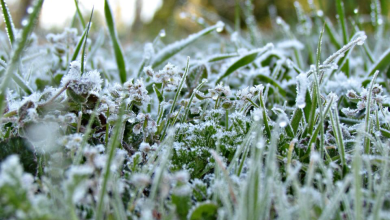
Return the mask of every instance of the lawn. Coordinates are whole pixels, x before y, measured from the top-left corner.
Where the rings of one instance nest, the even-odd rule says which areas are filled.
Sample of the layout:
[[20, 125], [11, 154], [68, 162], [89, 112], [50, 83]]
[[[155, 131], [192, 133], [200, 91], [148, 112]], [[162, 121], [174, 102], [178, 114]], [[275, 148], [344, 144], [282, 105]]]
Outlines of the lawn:
[[306, 10], [297, 2], [292, 5], [296, 10], [296, 21], [285, 21], [279, 16], [271, 17], [272, 30], [264, 31], [255, 23], [251, 1], [237, 6], [237, 13], [245, 17], [245, 29], [238, 24], [209, 19], [205, 20], [182, 18], [199, 26], [199, 32], [166, 44], [164, 32], [145, 45], [123, 43], [119, 37], [109, 0], [105, 0], [104, 16], [107, 27], [99, 32], [92, 28], [93, 8], [87, 21], [79, 12], [74, 27], [64, 29], [62, 33], [50, 33], [43, 39], [33, 33], [44, 0], [36, 0], [22, 29], [15, 28], [5, 0], [0, 0], [5, 29], [0, 32], [0, 126], [0, 219], [188, 219], [192, 220], [233, 219], [390, 219], [390, 160], [389, 156], [390, 116], [388, 95], [390, 91], [390, 19], [381, 9], [381, 1], [373, 0], [370, 14], [361, 14], [357, 9], [352, 16], [347, 16], [342, 0], [336, 0], [337, 19], [330, 18], [314, 3]]

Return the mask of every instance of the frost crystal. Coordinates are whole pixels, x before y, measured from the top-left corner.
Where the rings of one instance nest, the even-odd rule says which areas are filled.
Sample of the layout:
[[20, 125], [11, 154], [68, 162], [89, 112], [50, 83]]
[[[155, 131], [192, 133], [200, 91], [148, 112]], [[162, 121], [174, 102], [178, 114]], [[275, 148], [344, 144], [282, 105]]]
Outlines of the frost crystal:
[[223, 86], [223, 82], [219, 83], [214, 89], [210, 89], [208, 90], [210, 95], [212, 98], [212, 99], [216, 100], [219, 96], [223, 96], [227, 97], [231, 95], [231, 91], [229, 86]]
[[76, 93], [80, 95], [83, 94], [87, 94], [91, 91], [99, 92], [101, 89], [102, 80], [98, 71], [94, 70], [81, 75], [80, 64], [78, 61], [73, 61], [70, 65], [70, 69], [68, 73], [69, 74], [64, 75], [61, 81], [61, 85], [64, 86], [68, 85], [68, 88], [70, 88]]
[[157, 83], [163, 83], [164, 89], [164, 90], [168, 91], [172, 91], [177, 88], [178, 85], [181, 79], [179, 72], [180, 72], [179, 68], [169, 63], [161, 70], [153, 74], [153, 80]]
[[151, 147], [149, 143], [142, 142], [140, 145], [139, 149], [141, 152], [148, 153], [151, 149]]
[[136, 104], [140, 106], [146, 106], [150, 101], [150, 96], [149, 96], [144, 84], [142, 80], [137, 79], [137, 80], [134, 84], [133, 81], [134, 80], [130, 80], [125, 83], [124, 84], [123, 86], [126, 91], [128, 91], [129, 95], [129, 101], [133, 101], [135, 105]]

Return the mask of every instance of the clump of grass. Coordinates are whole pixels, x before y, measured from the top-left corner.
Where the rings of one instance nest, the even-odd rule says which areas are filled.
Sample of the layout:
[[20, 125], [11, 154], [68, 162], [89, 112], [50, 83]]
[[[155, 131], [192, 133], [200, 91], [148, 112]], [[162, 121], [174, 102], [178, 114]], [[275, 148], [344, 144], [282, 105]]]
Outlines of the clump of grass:
[[[388, 150], [390, 130], [387, 76], [389, 71], [389, 39], [382, 37], [380, 46], [373, 40], [390, 33], [389, 20], [381, 14], [379, 1], [373, 1], [373, 22], [361, 23], [360, 14], [355, 15], [356, 21], [347, 19], [342, 0], [335, 1], [340, 24], [335, 25], [312, 4], [308, 13], [298, 3], [294, 3], [297, 13], [296, 25], [291, 27], [279, 17], [273, 16], [277, 25], [270, 36], [261, 33], [253, 20], [251, 0], [242, 5], [236, 0], [236, 20], [234, 28], [220, 22], [208, 21], [204, 30], [164, 47], [147, 42], [141, 63], [122, 52], [109, 3], [105, 0], [105, 16], [113, 49], [88, 39], [91, 21], [86, 25], [78, 8], [76, 13], [80, 20], [81, 34], [76, 28], [66, 29], [62, 34], [48, 34], [48, 44], [36, 44], [30, 36], [43, 2], [37, 0], [27, 24], [17, 36], [4, 0], [0, 2], [8, 33], [1, 32], [11, 43], [11, 56], [0, 63], [1, 82], [0, 91], [1, 128], [0, 133], [0, 219], [302, 219], [385, 219], [389, 211], [389, 159]], [[242, 30], [238, 21], [240, 14], [245, 15], [249, 32]], [[39, 62], [38, 68], [31, 68], [33, 62]], [[118, 64], [112, 70], [109, 61]], [[49, 51], [48, 53], [35, 53], [40, 50]], [[30, 66], [31, 73], [25, 72]]]

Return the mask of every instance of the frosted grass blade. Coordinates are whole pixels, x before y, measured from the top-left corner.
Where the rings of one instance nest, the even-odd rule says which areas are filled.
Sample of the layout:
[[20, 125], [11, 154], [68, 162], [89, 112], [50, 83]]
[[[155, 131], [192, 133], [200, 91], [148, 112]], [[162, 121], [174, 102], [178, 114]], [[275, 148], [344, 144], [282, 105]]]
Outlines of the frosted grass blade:
[[109, 0], [105, 0], [104, 8], [104, 12], [107, 25], [111, 39], [113, 46], [114, 51], [117, 65], [120, 79], [121, 83], [122, 83], [126, 82], [127, 78], [125, 62], [123, 54], [119, 41], [115, 27], [114, 20], [112, 13], [112, 11], [110, 7]]
[[188, 73], [189, 69], [189, 65], [190, 57], [187, 57], [187, 63], [186, 67], [185, 72], [180, 82], [179, 87], [178, 87], [174, 98], [173, 101], [171, 108], [169, 112], [170, 114], [174, 112], [173, 111], [175, 107], [178, 97], [182, 89]]
[[[14, 51], [12, 52], [10, 61], [9, 62], [7, 66], [5, 74], [4, 74], [2, 82], [0, 86], [0, 112], [2, 113], [4, 109], [4, 103], [6, 94], [6, 90], [9, 84], [9, 81], [12, 76], [17, 68], [21, 56], [26, 46], [27, 42], [28, 39], [31, 33], [33, 28], [35, 25], [44, 0], [37, 0], [29, 17], [27, 25], [24, 27], [21, 33], [21, 39], [16, 42]], [[2, 117], [1, 115], [0, 118]]]
[[[374, 75], [372, 80], [370, 84], [370, 87], [368, 93], [367, 103], [365, 115], [365, 131], [368, 135], [370, 132], [370, 116], [371, 106], [372, 92], [374, 84], [379, 73], [379, 71], [377, 70]], [[364, 152], [365, 154], [369, 154], [370, 150], [370, 141], [368, 137], [366, 136], [365, 135], [364, 142]]]
[[207, 58], [207, 62], [212, 63], [212, 62], [216, 62], [227, 59], [239, 56], [239, 55], [235, 53], [230, 53], [232, 54], [220, 54], [214, 55], [212, 56]]
[[0, 0], [2, 10], [2, 14], [4, 19], [4, 21], [6, 25], [6, 28], [7, 34], [11, 45], [12, 47], [15, 42], [15, 29], [13, 21], [10, 13], [6, 2], [4, 1], [6, 0]]
[[247, 65], [251, 63], [260, 55], [273, 48], [273, 44], [269, 43], [271, 44], [267, 44], [265, 47], [258, 49], [257, 49], [250, 51], [244, 55], [238, 58], [237, 59], [237, 60], [233, 62], [223, 74], [223, 75], [219, 77], [217, 81], [215, 83], [216, 85], [220, 83], [224, 78], [228, 76], [232, 73], [238, 69]]
[[197, 40], [201, 37], [210, 33], [215, 30], [219, 30], [218, 31], [224, 27], [224, 23], [222, 22], [217, 22], [216, 24], [190, 36], [185, 39], [182, 40], [169, 45], [168, 45], [156, 54], [151, 63], [152, 68], [158, 67], [160, 65], [164, 62], [171, 57], [175, 55], [189, 45]]

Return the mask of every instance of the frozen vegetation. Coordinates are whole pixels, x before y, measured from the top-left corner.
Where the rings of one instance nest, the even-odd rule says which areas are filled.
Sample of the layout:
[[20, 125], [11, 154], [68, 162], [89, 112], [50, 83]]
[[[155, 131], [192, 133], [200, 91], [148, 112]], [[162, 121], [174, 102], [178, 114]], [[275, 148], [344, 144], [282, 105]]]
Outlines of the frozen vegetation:
[[[390, 219], [389, 137], [390, 133], [389, 91], [390, 61], [390, 25], [388, 17], [381, 14], [380, 0], [372, 0], [371, 15], [360, 14], [356, 9], [354, 16], [346, 18], [341, 0], [336, 1], [338, 16], [333, 22], [309, 0], [310, 9], [306, 12], [296, 1], [297, 20], [290, 25], [274, 13], [272, 31], [261, 31], [256, 25], [249, 0], [239, 8], [246, 18], [247, 30], [239, 30], [239, 26], [207, 18], [197, 19], [204, 29], [172, 44], [165, 44], [163, 37], [169, 34], [162, 31], [153, 42], [143, 45], [123, 45], [118, 39], [109, 2], [105, 0], [105, 17], [108, 28], [99, 32], [90, 31], [91, 22], [86, 21], [59, 33], [47, 35], [46, 39], [38, 39], [33, 31], [43, 0], [37, 0], [23, 29], [16, 31], [4, 0], [0, 0], [6, 29], [0, 33], [0, 121], [0, 219], [230, 219]], [[182, 17], [193, 23], [184, 13]]]

